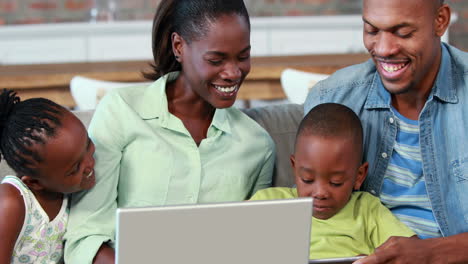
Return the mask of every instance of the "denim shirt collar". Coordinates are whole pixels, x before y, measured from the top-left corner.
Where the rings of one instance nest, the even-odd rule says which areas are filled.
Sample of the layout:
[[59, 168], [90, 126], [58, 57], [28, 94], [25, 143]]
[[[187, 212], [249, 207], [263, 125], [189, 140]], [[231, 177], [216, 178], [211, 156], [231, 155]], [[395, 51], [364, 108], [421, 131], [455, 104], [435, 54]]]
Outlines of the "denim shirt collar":
[[453, 82], [454, 78], [453, 79], [454, 72], [452, 68], [451, 57], [450, 53], [447, 49], [446, 44], [442, 44], [442, 53], [441, 66], [437, 77], [435, 83], [434, 91], [433, 95], [438, 98], [442, 101], [448, 103], [458, 103], [458, 98], [456, 90], [456, 87]]
[[[451, 58], [445, 44], [442, 44], [441, 49], [442, 49], [441, 64], [433, 87], [429, 96], [428, 101], [432, 100], [433, 98], [437, 98], [446, 103], [457, 103], [458, 99], [454, 85], [451, 77], [453, 73], [452, 71]], [[391, 95], [385, 88], [382, 82], [378, 71], [375, 71], [370, 87], [365, 105], [365, 109], [385, 108], [390, 109], [391, 105]]]

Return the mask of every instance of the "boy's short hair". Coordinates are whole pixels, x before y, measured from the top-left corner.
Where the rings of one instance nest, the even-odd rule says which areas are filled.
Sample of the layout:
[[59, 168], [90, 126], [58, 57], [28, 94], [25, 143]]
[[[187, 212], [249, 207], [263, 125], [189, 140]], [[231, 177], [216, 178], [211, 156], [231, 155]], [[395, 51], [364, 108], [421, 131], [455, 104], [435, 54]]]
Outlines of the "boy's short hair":
[[334, 103], [325, 103], [316, 106], [309, 111], [300, 122], [296, 137], [295, 149], [299, 136], [312, 135], [327, 138], [351, 138], [355, 143], [357, 152], [362, 158], [363, 148], [363, 129], [359, 118], [351, 109], [343, 105]]

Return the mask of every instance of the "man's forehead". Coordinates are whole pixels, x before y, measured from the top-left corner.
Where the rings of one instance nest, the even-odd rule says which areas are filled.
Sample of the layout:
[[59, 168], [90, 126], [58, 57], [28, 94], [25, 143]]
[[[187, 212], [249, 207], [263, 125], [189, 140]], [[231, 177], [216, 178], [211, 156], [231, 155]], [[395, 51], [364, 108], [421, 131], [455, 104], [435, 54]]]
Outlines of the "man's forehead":
[[393, 27], [402, 24], [413, 24], [427, 19], [431, 19], [435, 13], [434, 5], [430, 5], [435, 1], [440, 1], [438, 0], [387, 0], [383, 1], [379, 0], [363, 0], [363, 18], [365, 22], [375, 23], [384, 25], [388, 27]]
[[374, 9], [377, 8], [384, 8], [385, 5], [386, 7], [393, 6], [398, 6], [402, 7], [411, 6], [415, 6], [424, 7], [422, 6], [431, 7], [438, 7], [445, 2], [443, 1], [445, 0], [383, 0], [385, 1], [379, 0], [363, 0], [363, 9], [370, 8]]

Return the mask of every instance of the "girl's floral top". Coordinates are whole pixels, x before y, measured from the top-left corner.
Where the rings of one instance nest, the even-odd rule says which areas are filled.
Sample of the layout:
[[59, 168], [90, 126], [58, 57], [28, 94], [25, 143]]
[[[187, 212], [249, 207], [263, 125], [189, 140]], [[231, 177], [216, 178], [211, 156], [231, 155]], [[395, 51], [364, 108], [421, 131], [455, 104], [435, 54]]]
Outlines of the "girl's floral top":
[[7, 183], [12, 185], [20, 191], [23, 197], [25, 205], [25, 217], [22, 229], [19, 235], [15, 245], [11, 262], [12, 264], [23, 263], [48, 264], [63, 263], [63, 236], [65, 232], [69, 213], [68, 204], [68, 198], [66, 195], [63, 201], [62, 206], [57, 216], [51, 221], [31, 191], [21, 180], [14, 176], [7, 176], [2, 180], [2, 184]]

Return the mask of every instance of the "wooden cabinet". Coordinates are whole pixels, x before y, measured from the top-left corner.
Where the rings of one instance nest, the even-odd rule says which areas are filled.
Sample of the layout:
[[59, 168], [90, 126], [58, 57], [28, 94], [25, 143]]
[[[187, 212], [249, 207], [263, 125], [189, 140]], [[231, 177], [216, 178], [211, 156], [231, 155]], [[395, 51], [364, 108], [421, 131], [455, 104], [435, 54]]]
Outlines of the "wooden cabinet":
[[[140, 72], [148, 68], [149, 61], [138, 61], [95, 62], [56, 64], [24, 65], [10, 65], [0, 66], [0, 83], [2, 88], [13, 89], [24, 99], [39, 96], [46, 97], [68, 107], [72, 108], [76, 105], [70, 94], [69, 85], [71, 79], [77, 75], [103, 80], [123, 82], [134, 82], [145, 81]], [[260, 100], [283, 99], [285, 95], [281, 87], [280, 80], [281, 72], [288, 67], [306, 71], [329, 74], [343, 67], [365, 61], [370, 56], [364, 54], [329, 54], [294, 56], [269, 56], [252, 58], [252, 66], [251, 70], [238, 94], [238, 99], [245, 100]]]

